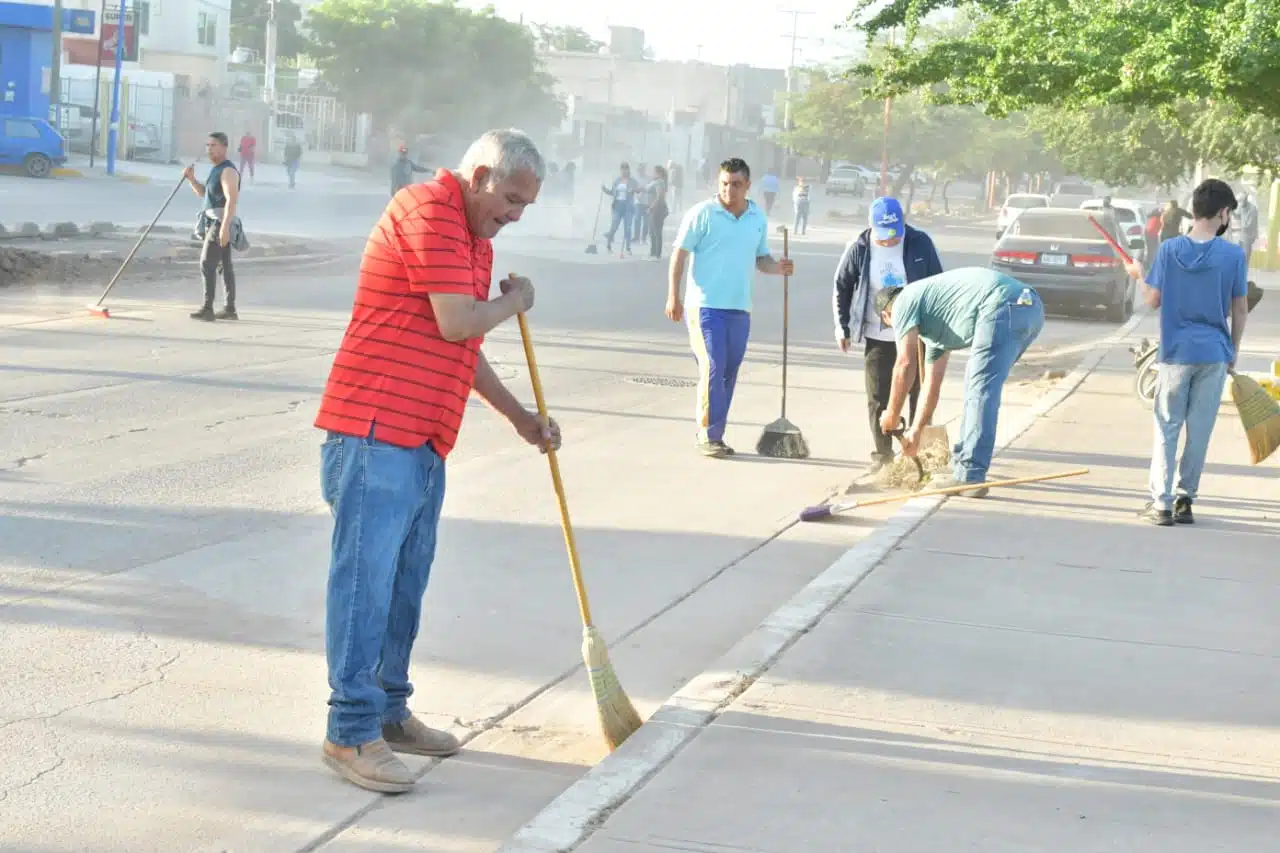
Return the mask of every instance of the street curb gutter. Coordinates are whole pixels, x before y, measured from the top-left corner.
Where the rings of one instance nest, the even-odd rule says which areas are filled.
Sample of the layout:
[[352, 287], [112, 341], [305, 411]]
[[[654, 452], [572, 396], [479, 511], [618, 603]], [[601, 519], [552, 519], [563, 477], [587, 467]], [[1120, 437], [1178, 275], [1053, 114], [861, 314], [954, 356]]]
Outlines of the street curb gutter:
[[[587, 772], [520, 829], [499, 849], [499, 853], [569, 853], [588, 839], [612, 813], [640, 789], [858, 585], [866, 576], [947, 499], [943, 497], [910, 499], [878, 529], [853, 547], [769, 616], [708, 669], [691, 680], [652, 715], [636, 733]], [[1009, 425], [995, 452], [1001, 453], [1077, 390], [1115, 346], [1129, 336], [1146, 315], [1140, 313], [1129, 320], [1020, 418]]]

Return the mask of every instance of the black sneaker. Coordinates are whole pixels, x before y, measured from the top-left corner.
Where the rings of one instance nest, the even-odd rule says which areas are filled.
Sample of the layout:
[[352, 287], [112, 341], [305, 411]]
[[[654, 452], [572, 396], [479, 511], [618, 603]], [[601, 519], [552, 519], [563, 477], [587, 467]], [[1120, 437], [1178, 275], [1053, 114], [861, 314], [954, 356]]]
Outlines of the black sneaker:
[[734, 455], [735, 451], [722, 441], [699, 441], [698, 447], [703, 455], [712, 458], [722, 458]]
[[211, 322], [215, 320], [216, 316], [211, 306], [206, 306], [201, 309], [188, 315], [193, 319], [202, 321]]
[[1192, 502], [1190, 498], [1184, 497], [1178, 497], [1175, 502], [1172, 516], [1175, 523], [1182, 524], [1193, 524], [1195, 520], [1192, 510]]
[[881, 457], [873, 457], [868, 469], [868, 474], [873, 475], [877, 474], [884, 469], [889, 462]]
[[1169, 510], [1158, 507], [1154, 502], [1148, 502], [1140, 514], [1140, 517], [1157, 526], [1171, 526], [1174, 524], [1173, 513]]
[[238, 320], [238, 315], [234, 307], [228, 306], [215, 314], [215, 318], [219, 320]]

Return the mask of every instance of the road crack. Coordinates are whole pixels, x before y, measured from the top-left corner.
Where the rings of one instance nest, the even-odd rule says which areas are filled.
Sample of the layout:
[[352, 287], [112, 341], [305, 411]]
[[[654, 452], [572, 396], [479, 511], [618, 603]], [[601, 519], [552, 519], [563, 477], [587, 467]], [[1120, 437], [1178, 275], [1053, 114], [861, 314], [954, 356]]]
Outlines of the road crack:
[[307, 400], [297, 400], [288, 402], [284, 409], [263, 413], [252, 413], [213, 422], [205, 426], [205, 430], [213, 430], [221, 426], [256, 419], [274, 417], [292, 414]]

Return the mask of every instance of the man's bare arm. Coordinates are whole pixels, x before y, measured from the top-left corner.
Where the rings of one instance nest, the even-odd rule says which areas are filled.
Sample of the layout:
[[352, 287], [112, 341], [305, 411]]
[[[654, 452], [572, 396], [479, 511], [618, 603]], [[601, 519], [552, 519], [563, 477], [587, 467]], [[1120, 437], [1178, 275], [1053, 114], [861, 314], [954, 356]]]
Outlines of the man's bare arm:
[[[431, 293], [429, 297], [434, 315], [442, 337], [452, 342], [481, 337], [522, 311], [527, 311], [533, 304], [532, 286], [524, 279], [522, 284], [492, 300], [479, 301], [470, 295]], [[528, 292], [527, 303], [524, 295], [526, 287]]]
[[917, 375], [916, 354], [918, 346], [918, 331], [912, 328], [898, 343], [898, 355], [893, 369], [891, 389], [888, 403], [886, 407], [886, 414], [896, 421], [900, 418], [907, 397]]
[[941, 390], [950, 353], [944, 353], [940, 358], [927, 364], [926, 369], [924, 397], [921, 407], [917, 414], [917, 426], [924, 427], [930, 425], [940, 399]]
[[669, 289], [668, 293], [669, 299], [679, 299], [681, 284], [683, 280], [690, 252], [682, 248], [677, 248], [673, 251], [669, 267]]
[[1231, 329], [1234, 357], [1230, 366], [1234, 369], [1235, 364], [1238, 359], [1249, 312], [1247, 295], [1243, 297], [1234, 297], [1231, 302], [1230, 314], [1231, 320]]
[[529, 412], [504, 384], [493, 369], [482, 351], [479, 356], [474, 384], [474, 390], [491, 409], [513, 423], [530, 416]]
[[239, 176], [237, 172], [234, 179], [231, 171], [227, 169], [222, 172], [220, 181], [226, 200], [225, 213], [223, 219], [224, 223], [229, 223], [236, 214], [238, 209], [239, 181]]

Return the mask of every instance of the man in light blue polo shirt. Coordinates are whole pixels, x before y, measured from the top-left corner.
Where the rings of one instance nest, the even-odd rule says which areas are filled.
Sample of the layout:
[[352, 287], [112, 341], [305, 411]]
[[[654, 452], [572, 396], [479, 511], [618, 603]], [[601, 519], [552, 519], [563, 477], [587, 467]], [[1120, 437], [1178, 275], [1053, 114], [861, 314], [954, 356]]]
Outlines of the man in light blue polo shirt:
[[[696, 415], [698, 447], [705, 456], [720, 458], [732, 455], [735, 451], [724, 442], [724, 432], [740, 365], [745, 357], [750, 328], [752, 282], [756, 270], [772, 275], [792, 275], [795, 267], [790, 260], [774, 260], [767, 245], [767, 221], [765, 213], [747, 197], [751, 184], [749, 167], [742, 159], [732, 158], [720, 163], [717, 197], [695, 205], [684, 216], [677, 235], [669, 270], [669, 291], [665, 315], [675, 323], [687, 318], [690, 341], [699, 369]], [[680, 295], [689, 255], [694, 255], [689, 284], [687, 316]]]

